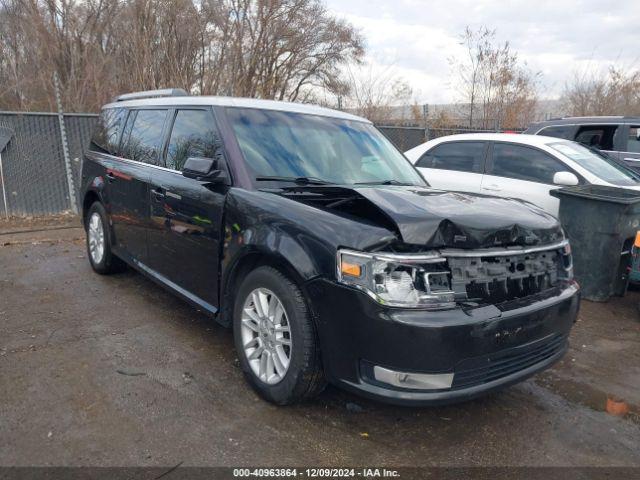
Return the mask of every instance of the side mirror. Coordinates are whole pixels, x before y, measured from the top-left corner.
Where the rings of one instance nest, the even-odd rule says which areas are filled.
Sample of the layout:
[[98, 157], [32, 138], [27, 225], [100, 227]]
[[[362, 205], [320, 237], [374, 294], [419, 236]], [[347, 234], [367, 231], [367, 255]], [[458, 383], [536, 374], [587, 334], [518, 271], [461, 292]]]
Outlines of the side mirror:
[[219, 168], [218, 161], [212, 158], [194, 157], [188, 157], [182, 169], [182, 174], [184, 177], [212, 183], [226, 183], [226, 175], [224, 171]]
[[557, 185], [568, 186], [574, 186], [579, 184], [579, 180], [576, 175], [571, 172], [566, 171], [562, 171], [554, 174], [553, 179], [553, 183]]

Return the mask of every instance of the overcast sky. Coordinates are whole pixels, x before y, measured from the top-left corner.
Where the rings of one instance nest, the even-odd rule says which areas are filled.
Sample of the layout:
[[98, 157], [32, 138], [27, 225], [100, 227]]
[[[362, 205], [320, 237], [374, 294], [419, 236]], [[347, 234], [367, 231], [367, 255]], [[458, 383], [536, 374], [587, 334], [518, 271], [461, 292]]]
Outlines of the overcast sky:
[[552, 98], [559, 96], [567, 79], [576, 71], [583, 71], [587, 68], [605, 69], [613, 62], [629, 68], [639, 63], [640, 55], [640, 1], [609, 2], [600, 0], [566, 1], [529, 0], [523, 1], [453, 0], [439, 1], [401, 0], [327, 0], [329, 8], [338, 16], [346, 19], [362, 31], [367, 41], [367, 58], [375, 64], [392, 66], [395, 72], [411, 84], [420, 102], [439, 103], [454, 101], [457, 95], [451, 84], [451, 70], [447, 61], [450, 56], [463, 54], [457, 38], [468, 24], [475, 29], [483, 25], [497, 30], [497, 38], [502, 41], [509, 40], [513, 48], [532, 70], [542, 72], [541, 97]]

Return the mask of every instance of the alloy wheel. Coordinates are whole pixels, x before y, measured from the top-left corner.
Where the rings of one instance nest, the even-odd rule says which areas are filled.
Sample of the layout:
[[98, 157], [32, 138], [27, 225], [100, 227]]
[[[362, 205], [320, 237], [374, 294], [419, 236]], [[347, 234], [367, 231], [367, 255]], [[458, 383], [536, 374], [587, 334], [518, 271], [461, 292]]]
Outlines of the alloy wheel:
[[290, 325], [287, 314], [280, 299], [270, 290], [263, 288], [257, 288], [250, 293], [245, 300], [243, 307], [241, 321], [241, 335], [244, 353], [253, 372], [262, 382], [272, 385], [281, 381], [287, 373], [291, 358], [292, 339]]
[[94, 212], [90, 218], [88, 226], [88, 233], [89, 251], [94, 264], [99, 264], [103, 259], [105, 248], [105, 240], [104, 229], [102, 219], [98, 212]]

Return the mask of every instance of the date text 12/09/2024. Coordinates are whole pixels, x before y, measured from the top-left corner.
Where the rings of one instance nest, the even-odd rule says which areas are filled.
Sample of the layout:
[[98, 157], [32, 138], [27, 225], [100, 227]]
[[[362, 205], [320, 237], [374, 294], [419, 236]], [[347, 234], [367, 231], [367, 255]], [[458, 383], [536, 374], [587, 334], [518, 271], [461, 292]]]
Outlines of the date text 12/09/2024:
[[233, 470], [233, 477], [238, 478], [244, 478], [255, 477], [262, 478], [273, 477], [277, 478], [288, 477], [328, 478], [397, 478], [401, 476], [397, 470], [384, 468], [305, 468], [301, 469], [295, 468], [241, 468]]

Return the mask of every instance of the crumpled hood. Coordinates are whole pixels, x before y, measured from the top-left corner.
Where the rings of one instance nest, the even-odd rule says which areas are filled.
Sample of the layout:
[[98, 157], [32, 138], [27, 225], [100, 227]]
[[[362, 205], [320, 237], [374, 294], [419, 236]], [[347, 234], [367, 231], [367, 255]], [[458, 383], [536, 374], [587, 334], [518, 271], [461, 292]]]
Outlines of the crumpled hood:
[[558, 220], [534, 205], [520, 200], [495, 197], [479, 194], [471, 194], [443, 191], [420, 187], [374, 186], [370, 187], [354, 187], [353, 190], [373, 204], [397, 226], [403, 242], [410, 244], [432, 247], [465, 248], [471, 249], [513, 245], [534, 245], [552, 243], [562, 240], [564, 236]]

